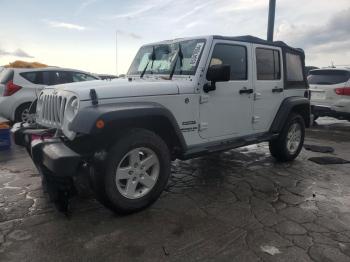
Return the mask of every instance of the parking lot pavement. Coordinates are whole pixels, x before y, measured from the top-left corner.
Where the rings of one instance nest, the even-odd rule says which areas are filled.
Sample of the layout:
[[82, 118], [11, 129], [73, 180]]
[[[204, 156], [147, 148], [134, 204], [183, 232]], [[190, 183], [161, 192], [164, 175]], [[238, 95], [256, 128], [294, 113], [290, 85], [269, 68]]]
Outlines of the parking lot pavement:
[[72, 216], [68, 218], [56, 211], [41, 188], [40, 177], [23, 149], [15, 147], [11, 152], [0, 151], [0, 261], [222, 261], [350, 261], [350, 164], [336, 165], [319, 165], [307, 159], [316, 156], [335, 156], [350, 160], [350, 123], [321, 119], [320, 124], [308, 131], [306, 144], [330, 146], [336, 151], [326, 154], [303, 150], [298, 159], [292, 163], [278, 164], [270, 157], [266, 143], [199, 158], [189, 161], [177, 161], [173, 163], [172, 178], [166, 191], [152, 207], [139, 213], [127, 216], [116, 216], [89, 197], [72, 199]]

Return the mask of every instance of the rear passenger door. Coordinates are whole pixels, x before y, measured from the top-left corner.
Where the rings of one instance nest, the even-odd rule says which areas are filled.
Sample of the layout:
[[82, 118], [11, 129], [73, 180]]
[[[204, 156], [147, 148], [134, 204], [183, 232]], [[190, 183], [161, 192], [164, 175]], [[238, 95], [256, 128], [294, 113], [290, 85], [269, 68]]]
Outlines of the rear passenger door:
[[253, 74], [254, 96], [253, 115], [252, 120], [254, 129], [259, 132], [263, 132], [268, 131], [284, 97], [284, 91], [282, 53], [280, 48], [268, 46], [258, 45], [254, 44], [252, 52], [254, 59]]

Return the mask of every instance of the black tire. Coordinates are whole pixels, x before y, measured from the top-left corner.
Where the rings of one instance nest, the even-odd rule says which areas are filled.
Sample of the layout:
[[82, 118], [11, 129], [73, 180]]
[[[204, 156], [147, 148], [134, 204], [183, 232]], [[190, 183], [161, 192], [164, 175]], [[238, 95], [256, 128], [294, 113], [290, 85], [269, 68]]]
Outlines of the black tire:
[[[304, 120], [302, 116], [298, 114], [292, 113], [288, 118], [282, 130], [277, 139], [271, 140], [269, 143], [269, 147], [271, 155], [279, 161], [281, 162], [285, 162], [294, 160], [299, 154], [302, 149], [304, 141], [305, 135], [305, 124]], [[289, 150], [287, 145], [288, 139], [287, 135], [292, 125], [296, 124], [299, 125], [301, 133], [300, 142], [296, 150], [292, 152]]]
[[28, 114], [29, 113], [29, 109], [31, 104], [32, 103], [25, 103], [21, 105], [16, 109], [15, 114], [15, 116], [14, 123], [23, 122], [22, 115], [25, 110], [28, 110]]
[[[97, 176], [95, 174], [95, 192], [98, 192], [97, 199], [108, 208], [119, 214], [127, 214], [139, 211], [147, 207], [156, 201], [166, 186], [170, 175], [170, 165], [171, 163], [170, 152], [165, 142], [156, 134], [146, 129], [132, 129], [119, 138], [109, 151], [106, 160], [106, 168], [104, 174], [99, 174], [98, 182], [96, 180]], [[159, 159], [159, 174], [155, 184], [154, 185], [147, 194], [136, 199], [131, 199], [126, 197], [118, 190], [116, 180], [116, 171], [118, 166], [122, 161], [124, 156], [133, 149], [142, 147], [152, 150]], [[101, 186], [104, 188], [96, 188]]]

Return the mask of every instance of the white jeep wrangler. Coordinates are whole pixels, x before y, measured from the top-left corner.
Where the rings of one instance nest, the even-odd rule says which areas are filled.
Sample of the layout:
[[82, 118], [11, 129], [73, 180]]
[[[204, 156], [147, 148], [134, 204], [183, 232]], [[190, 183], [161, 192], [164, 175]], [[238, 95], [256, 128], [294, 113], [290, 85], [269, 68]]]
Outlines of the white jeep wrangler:
[[310, 125], [310, 107], [308, 86], [304, 69], [304, 51], [287, 46], [284, 42], [270, 42], [250, 36], [237, 37], [207, 36], [172, 40], [142, 46], [135, 57], [125, 79], [68, 84], [44, 89], [37, 100], [36, 111], [37, 124], [33, 125], [16, 125], [13, 130], [16, 143], [27, 147], [34, 162], [45, 179], [53, 197], [61, 200], [66, 208], [69, 195], [73, 192], [76, 175], [84, 172], [89, 178], [97, 199], [116, 212], [129, 213], [143, 209], [155, 201], [166, 186], [170, 173], [170, 161], [176, 159], [186, 159], [269, 140], [271, 154], [279, 161], [290, 161], [297, 157], [303, 146], [305, 127]]

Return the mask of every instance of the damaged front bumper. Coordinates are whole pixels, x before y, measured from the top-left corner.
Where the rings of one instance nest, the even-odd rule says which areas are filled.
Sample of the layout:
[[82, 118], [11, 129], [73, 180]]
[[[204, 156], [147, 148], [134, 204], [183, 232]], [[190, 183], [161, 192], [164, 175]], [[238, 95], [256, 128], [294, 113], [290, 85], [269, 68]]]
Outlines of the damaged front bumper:
[[21, 124], [15, 124], [11, 130], [15, 144], [22, 146], [26, 148], [34, 163], [43, 179], [43, 184], [49, 194], [50, 198], [56, 205], [60, 211], [66, 212], [68, 211], [69, 201], [70, 197], [76, 193], [76, 187], [74, 182], [79, 174], [83, 173], [83, 168], [82, 167], [84, 163], [82, 156], [66, 146], [62, 138], [54, 137], [55, 130], [45, 129], [41, 129], [36, 126], [25, 125]]
[[53, 137], [53, 131], [48, 129], [40, 129], [30, 126], [24, 126], [20, 124], [16, 124], [11, 130], [13, 135], [15, 144], [26, 147], [27, 150], [36, 166], [40, 167], [44, 167], [56, 176], [74, 176], [77, 172], [82, 161], [82, 157], [65, 145], [61, 138], [57, 137]]

